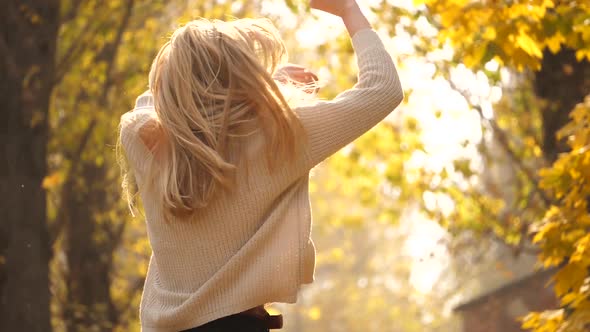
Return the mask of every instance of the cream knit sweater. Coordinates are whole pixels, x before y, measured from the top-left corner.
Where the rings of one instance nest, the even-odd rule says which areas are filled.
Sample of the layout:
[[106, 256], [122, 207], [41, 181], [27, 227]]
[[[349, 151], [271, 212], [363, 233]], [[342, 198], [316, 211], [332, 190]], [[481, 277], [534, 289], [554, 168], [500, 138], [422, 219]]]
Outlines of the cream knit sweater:
[[369, 28], [356, 33], [352, 39], [358, 62], [359, 72], [358, 82], [353, 88], [342, 93], [333, 100], [295, 109], [309, 137], [307, 153], [271, 172], [267, 169], [265, 158], [260, 157], [261, 137], [254, 135], [241, 153], [246, 155], [249, 165], [246, 171], [238, 167], [237, 183], [233, 192], [220, 195], [194, 220], [176, 220], [166, 223], [161, 217], [161, 204], [156, 193], [143, 190], [145, 166], [152, 161], [151, 154], [138, 135], [140, 129], [149, 121], [158, 121], [150, 101], [140, 97], [134, 110], [123, 115], [120, 124], [122, 145], [135, 174], [144, 207], [148, 234], [152, 252], [140, 306], [140, 318], [143, 331], [177, 331], [198, 326], [221, 317], [237, 313], [262, 304], [274, 302], [295, 303], [300, 285], [314, 281], [315, 248], [310, 236], [311, 218], [308, 193], [308, 177], [311, 168], [370, 129], [396, 108], [404, 97], [393, 61], [375, 32]]

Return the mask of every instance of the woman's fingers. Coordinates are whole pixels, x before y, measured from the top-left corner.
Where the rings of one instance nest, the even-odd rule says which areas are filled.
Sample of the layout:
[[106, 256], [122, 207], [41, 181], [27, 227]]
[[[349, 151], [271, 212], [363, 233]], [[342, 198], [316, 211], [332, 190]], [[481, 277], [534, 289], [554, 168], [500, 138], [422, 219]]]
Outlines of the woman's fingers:
[[289, 64], [282, 67], [277, 71], [277, 75], [274, 75], [281, 81], [285, 81], [285, 75], [287, 79], [301, 84], [311, 84], [318, 81], [319, 79], [316, 74], [315, 74], [304, 67], [297, 65]]
[[291, 79], [298, 83], [307, 84], [313, 83], [316, 81], [318, 81], [318, 77], [314, 74], [310, 72], [296, 72], [298, 73], [294, 73], [291, 77]]
[[312, 77], [314, 81], [319, 81], [319, 79], [317, 75], [312, 72], [309, 72], [308, 70], [308, 72]]

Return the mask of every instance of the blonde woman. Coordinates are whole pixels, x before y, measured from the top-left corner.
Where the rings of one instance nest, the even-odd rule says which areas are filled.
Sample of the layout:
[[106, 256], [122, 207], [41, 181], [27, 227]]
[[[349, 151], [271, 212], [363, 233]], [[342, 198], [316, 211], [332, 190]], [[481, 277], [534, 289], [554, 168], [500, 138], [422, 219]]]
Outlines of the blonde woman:
[[178, 29], [161, 49], [154, 61], [149, 76], [149, 92], [139, 97], [135, 109], [121, 116], [120, 140], [128, 167], [123, 184], [131, 205], [133, 201], [131, 179], [136, 181], [143, 206], [152, 252], [140, 306], [142, 331], [266, 331], [282, 327], [282, 316], [269, 316], [263, 305], [274, 302], [295, 303], [301, 285], [314, 281], [315, 248], [310, 237], [311, 220], [308, 193], [308, 174], [313, 167], [370, 129], [396, 108], [404, 97], [393, 61], [354, 0], [311, 0], [312, 7], [341, 17], [352, 39], [359, 66], [358, 83], [332, 100], [319, 102], [304, 107], [290, 108], [278, 86], [285, 78], [304, 85], [317, 79], [313, 74], [300, 67], [284, 67], [276, 81], [272, 78], [286, 54], [284, 45], [276, 30], [268, 20], [245, 19], [228, 22], [196, 20]]

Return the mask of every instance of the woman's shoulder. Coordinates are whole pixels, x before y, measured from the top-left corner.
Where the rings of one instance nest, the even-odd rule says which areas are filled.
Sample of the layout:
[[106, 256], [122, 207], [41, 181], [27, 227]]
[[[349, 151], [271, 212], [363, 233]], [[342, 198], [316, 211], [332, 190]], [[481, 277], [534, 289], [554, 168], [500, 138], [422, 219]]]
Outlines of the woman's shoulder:
[[148, 90], [143, 93], [139, 96], [137, 97], [135, 105], [135, 108], [147, 107], [154, 106], [153, 96], [151, 92]]
[[153, 130], [159, 127], [159, 122], [157, 114], [153, 108], [141, 107], [143, 108], [136, 108], [123, 114], [120, 119], [120, 129], [122, 135], [129, 134], [139, 134], [140, 131]]
[[145, 122], [157, 120], [157, 115], [154, 108], [153, 97], [149, 91], [147, 91], [137, 97], [134, 108], [130, 111], [125, 113], [121, 116], [120, 123], [121, 129], [132, 130], [138, 130], [141, 125]]

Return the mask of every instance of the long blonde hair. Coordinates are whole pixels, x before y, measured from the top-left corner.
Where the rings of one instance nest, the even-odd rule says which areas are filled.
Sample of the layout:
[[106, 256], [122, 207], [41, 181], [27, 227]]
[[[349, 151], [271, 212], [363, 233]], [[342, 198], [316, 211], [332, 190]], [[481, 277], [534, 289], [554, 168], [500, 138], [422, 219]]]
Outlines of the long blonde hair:
[[229, 159], [228, 144], [231, 137], [240, 135], [244, 128], [254, 123], [264, 136], [266, 161], [272, 170], [278, 160], [288, 160], [306, 140], [301, 123], [289, 106], [272, 77], [272, 73], [287, 56], [285, 46], [273, 24], [268, 19], [243, 19], [227, 22], [216, 20], [199, 19], [190, 22], [175, 31], [168, 42], [162, 47], [153, 62], [149, 76], [149, 84], [163, 139], [156, 152], [161, 154], [154, 166], [150, 167], [146, 177], [163, 197], [165, 218], [188, 216], [207, 205], [217, 192], [223, 188], [232, 189], [237, 162]]

